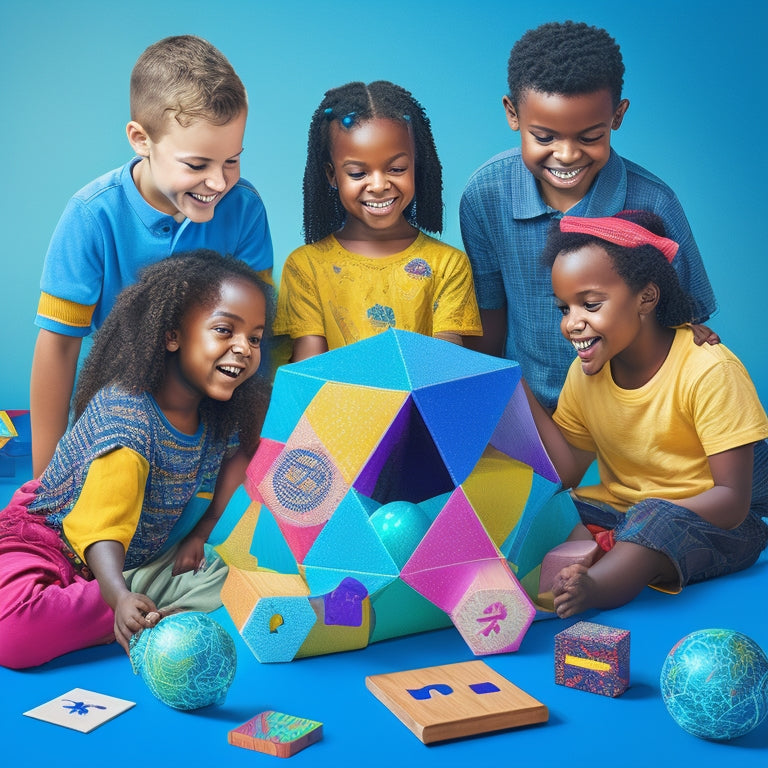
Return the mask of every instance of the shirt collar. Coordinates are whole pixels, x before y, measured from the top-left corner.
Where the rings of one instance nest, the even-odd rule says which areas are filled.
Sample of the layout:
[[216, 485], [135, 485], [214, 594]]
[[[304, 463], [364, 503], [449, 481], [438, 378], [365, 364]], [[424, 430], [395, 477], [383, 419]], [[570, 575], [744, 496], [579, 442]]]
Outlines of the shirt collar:
[[[568, 215], [592, 217], [610, 216], [624, 209], [627, 191], [627, 174], [625, 165], [620, 156], [611, 149], [608, 162], [600, 171], [584, 198], [568, 211]], [[520, 158], [519, 162], [513, 164], [512, 187], [516, 192], [512, 197], [512, 211], [514, 219], [530, 219], [545, 215], [563, 215], [546, 204], [541, 196], [535, 179]], [[516, 148], [513, 152], [520, 156], [520, 149]]]
[[142, 158], [137, 156], [124, 166], [121, 173], [121, 183], [131, 207], [147, 229], [153, 232], [175, 232], [179, 224], [172, 216], [157, 210], [146, 201], [139, 191], [133, 179], [132, 172], [134, 168]]

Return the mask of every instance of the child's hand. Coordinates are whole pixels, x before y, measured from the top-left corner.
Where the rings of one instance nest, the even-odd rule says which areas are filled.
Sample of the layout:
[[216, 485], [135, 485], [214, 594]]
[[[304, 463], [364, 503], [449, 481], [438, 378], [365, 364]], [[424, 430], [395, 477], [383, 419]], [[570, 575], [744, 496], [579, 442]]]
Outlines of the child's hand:
[[176, 576], [190, 571], [197, 572], [204, 569], [206, 566], [204, 545], [206, 541], [192, 532], [183, 540], [179, 546], [177, 554], [172, 571], [172, 576]]
[[114, 611], [115, 615], [114, 630], [116, 640], [129, 655], [130, 649], [130, 640], [132, 636], [141, 630], [154, 626], [160, 620], [161, 616], [153, 601], [144, 594], [125, 591], [118, 598]]
[[693, 332], [695, 343], [700, 346], [705, 342], [711, 345], [718, 344], [721, 340], [719, 335], [706, 326], [699, 324], [689, 324], [688, 325]]

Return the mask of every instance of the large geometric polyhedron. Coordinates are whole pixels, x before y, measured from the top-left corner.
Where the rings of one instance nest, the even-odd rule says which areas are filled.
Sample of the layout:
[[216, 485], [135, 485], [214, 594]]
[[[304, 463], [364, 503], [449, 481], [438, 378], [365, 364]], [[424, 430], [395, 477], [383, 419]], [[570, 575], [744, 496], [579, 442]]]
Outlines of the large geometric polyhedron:
[[[537, 611], [529, 596], [537, 593], [539, 564], [547, 551], [564, 540], [578, 518], [539, 439], [522, 389], [518, 363], [480, 354], [447, 342], [392, 328], [375, 337], [278, 369], [260, 446], [247, 471], [246, 491], [261, 506], [260, 519], [275, 521], [263, 530], [282, 536], [312, 597], [329, 593], [348, 577], [367, 593], [372, 614], [370, 642], [454, 623], [475, 655], [516, 650]], [[253, 632], [286, 633], [296, 647], [296, 628], [249, 623], [250, 648], [263, 647]], [[327, 621], [319, 616], [312, 633], [315, 640]], [[257, 521], [254, 542], [264, 532]], [[273, 567], [260, 559], [259, 567]]]

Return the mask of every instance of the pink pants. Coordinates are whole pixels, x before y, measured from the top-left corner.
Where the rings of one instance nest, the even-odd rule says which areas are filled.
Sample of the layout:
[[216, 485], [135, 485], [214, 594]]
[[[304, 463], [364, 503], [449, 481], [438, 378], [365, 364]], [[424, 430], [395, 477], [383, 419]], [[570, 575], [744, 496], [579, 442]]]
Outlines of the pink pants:
[[98, 581], [86, 580], [75, 571], [61, 549], [61, 541], [57, 533], [46, 525], [43, 518], [27, 513], [27, 506], [33, 499], [39, 483], [34, 479], [17, 490], [7, 508], [0, 513], [0, 665], [16, 669], [36, 666], [71, 651], [114, 641], [114, 612], [101, 597]]

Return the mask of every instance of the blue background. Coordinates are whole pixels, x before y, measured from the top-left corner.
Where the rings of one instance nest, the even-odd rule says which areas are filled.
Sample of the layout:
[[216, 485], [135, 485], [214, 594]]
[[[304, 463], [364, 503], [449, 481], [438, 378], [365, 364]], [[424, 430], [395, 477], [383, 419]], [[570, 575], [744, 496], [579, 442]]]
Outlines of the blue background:
[[309, 121], [325, 90], [351, 80], [390, 79], [413, 91], [430, 116], [444, 169], [445, 241], [459, 245], [458, 202], [469, 174], [490, 156], [519, 142], [508, 128], [500, 101], [506, 90], [506, 63], [511, 45], [527, 29], [545, 21], [575, 18], [607, 28], [621, 46], [626, 64], [625, 93], [632, 104], [620, 130], [613, 133], [613, 147], [667, 181], [682, 199], [721, 307], [711, 323], [747, 365], [765, 402], [768, 398], [768, 361], [763, 324], [765, 263], [764, 210], [766, 171], [764, 108], [768, 3], [747, 1], [671, 0], [662, 3], [572, 2], [524, 3], [513, 0], [389, 0], [385, 2], [281, 0], [278, 4], [261, 0], [134, 0], [128, 4], [102, 0], [4, 3], [0, 18], [0, 91], [2, 95], [0, 213], [3, 273], [0, 288], [2, 371], [0, 408], [26, 408], [40, 273], [50, 235], [70, 195], [86, 183], [132, 156], [124, 131], [128, 118], [128, 79], [136, 58], [147, 45], [169, 34], [194, 33], [208, 38], [228, 56], [249, 90], [250, 106], [241, 170], [262, 193], [271, 223], [278, 271], [287, 253], [301, 243], [301, 186]]
[[[351, 80], [390, 79], [412, 90], [430, 115], [445, 173], [445, 240], [459, 246], [458, 202], [467, 177], [488, 157], [518, 143], [501, 110], [509, 48], [525, 30], [548, 20], [580, 19], [607, 28], [621, 45], [626, 64], [625, 93], [632, 103], [622, 128], [612, 136], [615, 149], [665, 179], [682, 199], [721, 307], [710, 323], [747, 365], [764, 402], [768, 401], [768, 358], [765, 339], [765, 149], [766, 3], [671, 0], [663, 3], [474, 1], [394, 0], [383, 2], [139, 1], [128, 3], [88, 0], [51, 2], [4, 3], [0, 16], [0, 90], [2, 94], [0, 216], [3, 273], [0, 288], [1, 408], [27, 408], [39, 276], [50, 235], [69, 196], [85, 183], [131, 157], [124, 130], [128, 117], [127, 87], [131, 66], [144, 47], [169, 34], [194, 33], [208, 38], [228, 56], [248, 88], [251, 106], [241, 167], [265, 199], [273, 234], [277, 272], [288, 252], [301, 243], [301, 184], [309, 119], [326, 89]], [[666, 652], [685, 633], [711, 625], [740, 629], [768, 649], [765, 605], [768, 567], [765, 557], [751, 571], [691, 588], [675, 599], [647, 590], [630, 606], [591, 617], [596, 621], [632, 631], [632, 688], [617, 701], [563, 688], [552, 681], [553, 635], [570, 623], [555, 621], [536, 622], [517, 653], [485, 659], [498, 671], [550, 707], [549, 725], [426, 748], [364, 689], [365, 675], [472, 659], [459, 634], [452, 629], [376, 644], [362, 651], [280, 665], [259, 665], [238, 638], [239, 670], [224, 709], [191, 715], [172, 712], [151, 697], [116, 646], [83, 651], [26, 673], [0, 670], [0, 720], [3, 724], [4, 764], [39, 765], [42, 756], [88, 762], [161, 760], [170, 765], [219, 762], [234, 766], [270, 760], [226, 744], [226, 732], [267, 707], [325, 722], [325, 740], [293, 758], [294, 765], [459, 765], [478, 764], [574, 765], [766, 765], [768, 723], [732, 745], [709, 744], [686, 734], [667, 716], [658, 693], [658, 674]], [[134, 709], [87, 736], [24, 718], [21, 713], [77, 686], [137, 701]], [[0, 488], [6, 499], [16, 478]]]

